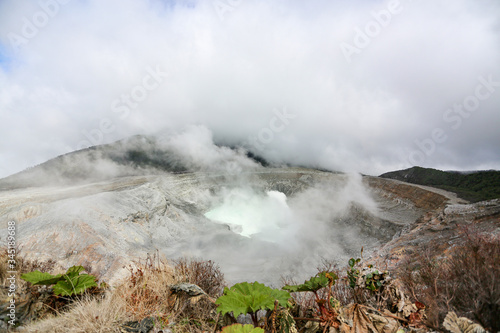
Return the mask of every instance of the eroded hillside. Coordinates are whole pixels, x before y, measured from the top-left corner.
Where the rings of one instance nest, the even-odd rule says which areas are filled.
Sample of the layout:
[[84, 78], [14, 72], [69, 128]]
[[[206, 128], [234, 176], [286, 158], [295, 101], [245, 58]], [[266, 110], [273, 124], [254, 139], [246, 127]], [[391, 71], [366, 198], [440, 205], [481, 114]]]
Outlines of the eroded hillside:
[[[463, 209], [465, 202], [447, 191], [382, 178], [329, 172], [300, 168], [265, 167], [239, 150], [216, 146], [211, 142], [197, 148], [204, 157], [196, 156], [169, 141], [158, 142], [151, 138], [135, 137], [122, 142], [71, 153], [0, 181], [0, 226], [6, 227], [8, 221], [16, 221], [18, 243], [24, 255], [42, 260], [53, 259], [64, 269], [72, 265], [83, 265], [108, 282], [115, 281], [126, 273], [124, 266], [155, 253], [169, 259], [186, 256], [213, 260], [219, 263], [229, 281], [257, 280], [275, 284], [283, 275], [293, 275], [298, 279], [307, 278], [325, 260], [345, 264], [348, 258], [359, 254], [361, 247], [368, 253], [376, 253], [379, 257], [400, 251], [400, 247], [410, 249], [410, 244], [428, 242], [431, 238], [418, 234], [420, 226], [452, 210]], [[5, 242], [7, 232], [0, 232], [1, 241]], [[498, 220], [485, 221], [498, 226]], [[477, 210], [464, 220], [471, 220]], [[437, 232], [438, 238], [448, 234]]]
[[[292, 274], [304, 276], [313, 272], [322, 259], [332, 259], [340, 263], [357, 254], [362, 246], [369, 251], [382, 245], [423, 216], [425, 212], [443, 206], [447, 199], [436, 193], [407, 184], [396, 184], [392, 181], [366, 177], [364, 181], [356, 177], [304, 169], [263, 168], [257, 171], [231, 176], [199, 172], [180, 174], [167, 173], [151, 176], [130, 176], [83, 185], [26, 188], [0, 192], [0, 224], [5, 227], [8, 221], [16, 221], [18, 232], [18, 242], [25, 256], [41, 259], [55, 259], [61, 266], [84, 265], [107, 281], [114, 281], [125, 273], [123, 266], [146, 257], [157, 250], [168, 258], [191, 256], [214, 260], [220, 264], [229, 280], [257, 280], [274, 283], [281, 275]], [[204, 215], [215, 207], [240, 207], [233, 202], [242, 196], [257, 206], [240, 209], [263, 210], [264, 217], [255, 215], [249, 224], [263, 218], [265, 225], [248, 237], [238, 233], [245, 226], [211, 220]], [[286, 194], [286, 207], [279, 208], [268, 206], [266, 193], [273, 191]], [[284, 221], [280, 214], [287, 214]]]

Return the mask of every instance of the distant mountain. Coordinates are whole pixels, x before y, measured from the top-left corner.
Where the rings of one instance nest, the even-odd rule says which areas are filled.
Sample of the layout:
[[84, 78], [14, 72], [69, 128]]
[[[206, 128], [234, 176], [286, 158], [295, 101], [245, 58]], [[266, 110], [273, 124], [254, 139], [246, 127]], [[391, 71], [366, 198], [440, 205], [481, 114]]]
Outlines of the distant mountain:
[[0, 180], [0, 190], [37, 186], [52, 185], [73, 184], [100, 181], [116, 177], [131, 176], [145, 174], [145, 169], [150, 173], [156, 169], [177, 173], [188, 171], [187, 166], [169, 151], [161, 150], [154, 139], [143, 136], [135, 136], [117, 142], [87, 148], [62, 155], [30, 168]]
[[454, 171], [443, 171], [429, 168], [415, 167], [407, 169], [385, 173], [379, 176], [379, 177], [399, 180], [415, 184], [437, 187], [449, 191], [454, 192], [461, 198], [471, 202], [475, 202], [500, 198], [500, 171], [491, 170], [485, 171], [462, 172]]
[[[87, 183], [107, 180], [120, 177], [159, 174], [164, 172], [181, 173], [199, 171], [199, 167], [187, 159], [180, 157], [179, 152], [167, 145], [163, 144], [157, 138], [140, 135], [136, 135], [113, 143], [94, 146], [62, 155], [30, 168], [0, 180], [0, 190], [10, 190], [18, 188], [43, 186], [48, 185], [55, 185]], [[270, 166], [264, 158], [246, 151], [246, 156], [257, 165]], [[237, 151], [240, 147], [230, 147], [218, 145], [219, 149]]]

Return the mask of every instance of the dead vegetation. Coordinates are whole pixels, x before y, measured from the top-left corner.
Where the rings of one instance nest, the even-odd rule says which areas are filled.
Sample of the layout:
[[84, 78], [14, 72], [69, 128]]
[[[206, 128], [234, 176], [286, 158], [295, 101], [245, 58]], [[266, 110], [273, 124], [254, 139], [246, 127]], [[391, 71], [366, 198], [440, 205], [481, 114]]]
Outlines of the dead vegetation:
[[25, 327], [25, 332], [42, 333], [46, 332], [59, 333], [81, 333], [94, 332], [98, 333], [111, 332], [121, 332], [119, 328], [121, 323], [126, 322], [129, 318], [126, 308], [126, 303], [117, 295], [111, 293], [100, 299], [85, 297], [73, 303], [69, 310], [35, 322]]
[[[298, 292], [292, 294], [294, 306], [290, 310], [276, 309], [268, 313], [262, 324], [268, 332], [324, 332], [328, 326], [339, 332], [387, 332], [403, 329], [407, 332], [420, 329], [424, 332], [430, 330], [444, 331], [445, 325], [457, 325], [466, 321], [465, 316], [494, 331], [499, 330], [500, 292], [499, 281], [500, 244], [499, 238], [482, 234], [470, 229], [463, 229], [463, 241], [452, 248], [445, 257], [437, 257], [429, 252], [413, 256], [398, 272], [398, 279], [392, 279], [389, 274], [375, 275], [384, 282], [374, 290], [367, 288], [367, 277], [366, 263], [360, 262], [356, 283], [353, 288], [348, 272], [357, 266], [339, 267], [326, 260], [317, 272], [329, 272], [340, 278], [329, 287], [318, 291], [318, 297], [311, 293]], [[58, 298], [50, 294], [50, 288], [30, 286], [18, 278], [20, 295], [18, 311], [36, 315], [20, 316], [25, 332], [140, 332], [139, 327], [144, 327], [149, 332], [213, 332], [221, 327], [223, 319], [218, 317], [213, 301], [220, 296], [225, 284], [223, 274], [214, 262], [185, 258], [169, 262], [155, 255], [142, 262], [136, 262], [128, 267], [129, 276], [120, 284], [103, 293], [90, 290], [82, 296], [73, 298]], [[35, 270], [53, 272], [56, 268], [54, 262], [29, 261], [18, 255], [18, 274]], [[327, 302], [331, 311], [328, 325], [322, 325], [318, 312], [318, 300]], [[2, 299], [6, 298], [5, 288], [7, 272], [5, 256], [2, 251], [0, 274], [3, 284]], [[291, 278], [283, 279], [283, 284], [298, 284]], [[191, 294], [184, 292], [193, 286]]]
[[428, 309], [427, 325], [435, 329], [440, 329], [444, 319], [448, 312], [453, 311], [459, 316], [466, 317], [479, 323], [484, 327], [494, 332], [500, 331], [500, 236], [481, 233], [473, 227], [468, 227], [461, 230], [461, 242], [456, 245], [444, 256], [439, 256], [430, 249], [421, 253], [416, 254], [402, 265], [398, 273], [406, 289], [413, 298], [427, 305]]
[[[320, 332], [334, 332], [348, 333], [357, 332], [395, 332], [402, 328], [406, 332], [416, 329], [426, 328], [423, 322], [425, 315], [425, 306], [421, 303], [410, 300], [405, 294], [399, 281], [390, 278], [389, 274], [380, 272], [376, 279], [380, 278], [381, 286], [375, 290], [371, 290], [367, 287], [369, 280], [368, 275], [376, 269], [361, 261], [352, 267], [341, 268], [327, 261], [319, 268], [317, 272], [326, 272], [330, 275], [339, 277], [331, 287], [319, 289], [316, 293], [292, 292], [294, 305], [291, 312], [297, 323], [296, 327], [299, 332], [315, 333]], [[322, 316], [318, 316], [323, 305], [329, 303], [328, 311], [330, 322], [324, 322]], [[355, 280], [355, 285], [351, 285], [348, 272], [357, 267], [361, 268]], [[297, 284], [297, 282], [289, 279], [283, 279], [284, 284]]]
[[[47, 286], [30, 286], [18, 277], [19, 284], [16, 297], [17, 313], [25, 332], [62, 332], [132, 332], [140, 326], [158, 329], [174, 328], [174, 332], [203, 332], [214, 329], [217, 317], [213, 300], [221, 294], [224, 284], [224, 278], [219, 268], [214, 262], [194, 259], [181, 259], [168, 263], [155, 255], [142, 262], [135, 262], [128, 267], [130, 275], [118, 286], [98, 293], [92, 289], [87, 290], [83, 295], [75, 297], [56, 297]], [[54, 272], [54, 262], [44, 263], [26, 260], [18, 255], [19, 274], [36, 270], [47, 272]], [[203, 293], [193, 297], [177, 290], [174, 286], [183, 285], [196, 285], [204, 288]], [[6, 284], [6, 261], [3, 257], [0, 269], [3, 284]], [[4, 304], [8, 304], [7, 293], [4, 293]]]

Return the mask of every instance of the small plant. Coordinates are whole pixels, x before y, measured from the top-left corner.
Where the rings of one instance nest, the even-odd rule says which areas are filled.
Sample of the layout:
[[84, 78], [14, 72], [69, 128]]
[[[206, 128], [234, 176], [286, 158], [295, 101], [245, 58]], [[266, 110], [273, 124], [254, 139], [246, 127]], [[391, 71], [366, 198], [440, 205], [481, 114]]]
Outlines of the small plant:
[[[353, 295], [355, 303], [363, 303], [364, 294], [364, 290], [370, 291], [372, 295], [376, 294], [377, 299], [377, 303], [379, 303], [382, 290], [387, 281], [388, 273], [386, 272], [381, 272], [370, 264], [365, 267], [361, 265], [362, 258], [350, 258], [348, 262], [347, 279], [349, 283], [349, 287], [353, 290]], [[361, 257], [363, 252], [363, 247], [361, 250]]]
[[217, 299], [215, 303], [218, 305], [217, 311], [223, 315], [232, 312], [235, 319], [241, 314], [250, 314], [255, 327], [258, 326], [257, 312], [261, 310], [273, 310], [275, 307], [275, 301], [277, 301], [279, 306], [285, 307], [289, 307], [290, 305], [288, 301], [291, 296], [287, 291], [273, 289], [257, 282], [252, 283], [245, 282], [241, 283], [238, 283], [230, 288], [224, 288], [224, 292], [222, 296]]
[[368, 265], [368, 270], [372, 270], [366, 274], [362, 276], [364, 280], [365, 286], [365, 288], [373, 292], [377, 292], [380, 291], [384, 284], [384, 281], [386, 277], [387, 273], [385, 272], [380, 272], [376, 269], [373, 269], [373, 265]]
[[[338, 278], [338, 276], [333, 272], [322, 272], [299, 285], [287, 285], [282, 288], [291, 292], [310, 292], [314, 293], [318, 310], [314, 315], [315, 318], [298, 318], [296, 319], [311, 320], [318, 320], [325, 330], [330, 327], [339, 328], [339, 323], [337, 319], [338, 313], [337, 314], [338, 301], [332, 297], [332, 288]], [[321, 298], [321, 297], [318, 291], [324, 288], [327, 288], [327, 299]]]
[[317, 291], [328, 286], [330, 282], [329, 276], [336, 280], [338, 279], [337, 274], [330, 272], [322, 272], [311, 278], [311, 279], [306, 281], [302, 284], [298, 285], [288, 285], [282, 288], [291, 292], [301, 292], [308, 291], [313, 292], [317, 297]]
[[358, 267], [356, 266], [360, 263], [361, 259], [362, 258], [353, 259], [355, 258], [350, 258], [348, 262], [348, 264], [350, 268], [347, 272], [347, 276], [349, 281], [349, 286], [354, 289], [356, 287], [358, 279], [360, 275], [360, 271]]
[[22, 279], [35, 285], [54, 285], [53, 290], [55, 295], [66, 296], [71, 296], [80, 294], [91, 287], [98, 287], [94, 276], [87, 274], [80, 274], [85, 268], [81, 266], [71, 266], [65, 274], [52, 275], [49, 273], [43, 273], [37, 270], [33, 272], [27, 273], [21, 275]]

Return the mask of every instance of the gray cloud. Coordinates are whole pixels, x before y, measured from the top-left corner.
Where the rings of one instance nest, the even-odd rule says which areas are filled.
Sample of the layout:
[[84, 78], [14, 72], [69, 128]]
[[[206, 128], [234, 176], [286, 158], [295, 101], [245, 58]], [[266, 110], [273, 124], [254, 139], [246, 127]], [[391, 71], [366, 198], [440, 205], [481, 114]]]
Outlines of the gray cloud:
[[[115, 1], [43, 0], [36, 2], [5, 0], [0, 5], [0, 178], [66, 152], [92, 144], [107, 143], [135, 134], [161, 134], [190, 125], [205, 125], [219, 143], [243, 143], [268, 158], [280, 161], [314, 165], [330, 169], [375, 174], [416, 164], [447, 169], [500, 169], [500, 112], [500, 36], [499, 32], [500, 8], [498, 1], [355, 1], [348, 4], [338, 1], [219, 1], [234, 4], [222, 11], [211, 1]], [[447, 110], [475, 95], [480, 79], [493, 81], [491, 94], [464, 116]], [[273, 120], [283, 107], [296, 117], [285, 122]], [[357, 51], [346, 56], [345, 45]], [[259, 146], [252, 145], [250, 138], [257, 138]], [[432, 133], [441, 128], [439, 140]]]

